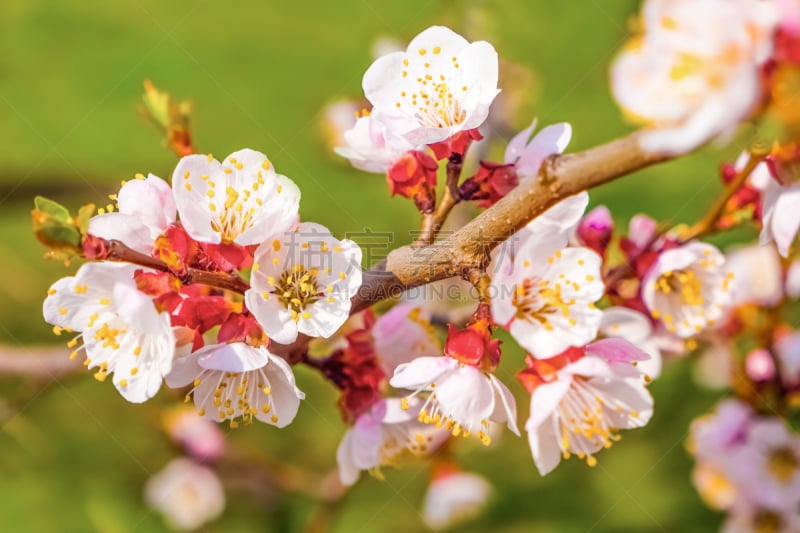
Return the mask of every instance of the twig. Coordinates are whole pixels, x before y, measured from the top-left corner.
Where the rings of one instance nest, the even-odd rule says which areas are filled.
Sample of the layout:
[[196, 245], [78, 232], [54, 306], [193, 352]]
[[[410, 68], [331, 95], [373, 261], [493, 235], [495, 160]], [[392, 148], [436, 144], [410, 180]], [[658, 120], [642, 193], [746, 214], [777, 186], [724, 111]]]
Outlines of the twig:
[[[550, 207], [564, 198], [603, 184], [651, 165], [672, 159], [682, 154], [671, 155], [645, 151], [640, 144], [641, 131], [579, 153], [549, 156], [543, 163], [537, 177], [524, 181], [498, 202], [449, 237], [429, 246], [408, 245], [390, 252], [387, 260], [364, 272], [362, 286], [352, 301], [351, 314], [355, 314], [381, 300], [401, 294], [408, 289], [455, 276], [463, 276], [473, 269], [482, 269], [489, 263], [491, 250]], [[290, 346], [272, 344], [270, 349], [292, 361], [298, 361], [306, 350], [308, 339], [302, 336]]]
[[762, 161], [761, 157], [751, 154], [749, 160], [745, 166], [731, 181], [720, 196], [716, 199], [702, 219], [686, 230], [681, 233], [681, 241], [686, 242], [704, 236], [713, 231], [718, 220], [724, 212], [728, 202], [735, 193], [743, 186], [754, 169]]
[[59, 347], [29, 347], [17, 348], [6, 346], [0, 346], [0, 375], [28, 376], [35, 379], [48, 380], [80, 370], [82, 366], [80, 361], [69, 359], [70, 350]]
[[[184, 275], [175, 275], [184, 285], [188, 285], [197, 283], [243, 293], [250, 288], [249, 284], [235, 273], [219, 271], [213, 272], [189, 267]], [[172, 273], [168, 265], [157, 259], [134, 250], [117, 240], [104, 241], [107, 251], [101, 258], [105, 260], [127, 262], [160, 271]]]
[[443, 195], [434, 212], [424, 216], [420, 234], [412, 245], [416, 247], [425, 246], [433, 244], [438, 234], [454, 206], [461, 200], [459, 190], [459, 182], [463, 166], [463, 159], [461, 155], [453, 153], [448, 160], [447, 169], [447, 177], [446, 186]]

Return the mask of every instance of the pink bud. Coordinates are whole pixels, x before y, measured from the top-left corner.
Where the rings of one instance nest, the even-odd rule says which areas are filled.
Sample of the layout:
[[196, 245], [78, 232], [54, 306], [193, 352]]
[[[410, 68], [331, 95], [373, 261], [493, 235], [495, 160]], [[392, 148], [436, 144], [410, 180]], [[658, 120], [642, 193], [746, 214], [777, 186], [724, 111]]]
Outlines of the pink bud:
[[577, 229], [577, 236], [581, 243], [597, 252], [599, 255], [604, 256], [612, 235], [614, 224], [609, 210], [604, 206], [598, 206], [583, 217]]
[[768, 350], [762, 348], [751, 351], [747, 356], [745, 363], [745, 369], [748, 377], [754, 381], [767, 381], [772, 380], [775, 376], [776, 369], [772, 356]]

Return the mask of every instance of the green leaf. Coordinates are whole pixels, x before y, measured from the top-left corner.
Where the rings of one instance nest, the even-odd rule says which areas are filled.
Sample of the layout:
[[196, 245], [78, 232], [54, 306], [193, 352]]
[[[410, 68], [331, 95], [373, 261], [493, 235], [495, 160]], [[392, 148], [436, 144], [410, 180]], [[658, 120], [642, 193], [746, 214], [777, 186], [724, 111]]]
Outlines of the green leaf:
[[68, 210], [63, 206], [56, 202], [38, 195], [34, 200], [35, 207], [32, 211], [32, 221], [34, 234], [39, 241], [52, 251], [64, 254], [78, 254], [81, 250], [82, 234]]
[[56, 202], [47, 198], [40, 196], [36, 196], [34, 200], [35, 209], [43, 213], [56, 220], [67, 224], [71, 224], [72, 218], [67, 208]]

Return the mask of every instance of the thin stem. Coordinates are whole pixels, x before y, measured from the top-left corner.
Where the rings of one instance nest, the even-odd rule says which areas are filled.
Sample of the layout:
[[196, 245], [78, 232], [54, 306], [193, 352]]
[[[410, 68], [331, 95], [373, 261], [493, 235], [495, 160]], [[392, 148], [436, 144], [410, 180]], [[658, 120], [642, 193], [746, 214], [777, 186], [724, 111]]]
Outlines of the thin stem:
[[443, 195], [434, 212], [424, 216], [421, 230], [419, 235], [412, 246], [424, 246], [433, 244], [438, 234], [454, 206], [460, 202], [459, 183], [463, 167], [463, 159], [461, 155], [453, 153], [448, 160], [447, 169], [447, 177], [446, 186]]
[[[250, 288], [249, 284], [236, 273], [207, 271], [189, 267], [184, 275], [175, 275], [184, 285], [197, 284], [197, 283], [237, 292], [242, 294]], [[174, 274], [164, 262], [152, 257], [133, 250], [120, 241], [116, 240], [108, 240], [104, 242], [107, 252], [101, 257], [96, 258], [114, 261], [127, 262], [160, 271]]]
[[762, 161], [761, 157], [751, 154], [747, 163], [743, 169], [734, 177], [722, 193], [709, 208], [703, 218], [685, 231], [681, 232], [681, 240], [684, 242], [704, 236], [714, 232], [716, 224], [725, 211], [728, 202], [745, 183], [756, 166]]

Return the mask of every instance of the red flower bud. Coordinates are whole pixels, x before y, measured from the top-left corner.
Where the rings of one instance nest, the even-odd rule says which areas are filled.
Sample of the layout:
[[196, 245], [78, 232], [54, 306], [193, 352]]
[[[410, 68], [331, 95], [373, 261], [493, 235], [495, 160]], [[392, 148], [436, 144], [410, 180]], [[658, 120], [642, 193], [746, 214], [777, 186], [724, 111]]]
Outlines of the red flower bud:
[[448, 324], [448, 335], [444, 350], [445, 355], [465, 364], [482, 368], [488, 371], [493, 371], [499, 363], [501, 353], [499, 340], [492, 338], [488, 318], [482, 318], [472, 323], [462, 330], [452, 324]]
[[462, 199], [478, 201], [478, 207], [487, 208], [495, 203], [518, 185], [519, 179], [514, 164], [500, 164], [481, 161], [478, 172], [473, 176], [467, 179], [461, 186], [460, 191]]
[[414, 199], [416, 205], [421, 212], [426, 213], [432, 212], [435, 206], [435, 190], [437, 179], [438, 163], [429, 155], [420, 151], [408, 151], [387, 171], [387, 180], [392, 196], [398, 194], [404, 197]]

